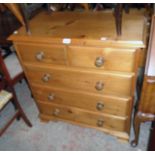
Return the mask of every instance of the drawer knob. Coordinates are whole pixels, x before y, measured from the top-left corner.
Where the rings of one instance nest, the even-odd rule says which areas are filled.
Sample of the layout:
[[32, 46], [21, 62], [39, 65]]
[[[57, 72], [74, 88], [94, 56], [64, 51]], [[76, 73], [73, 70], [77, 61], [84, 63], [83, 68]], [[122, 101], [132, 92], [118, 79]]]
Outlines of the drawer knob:
[[105, 105], [101, 102], [98, 102], [96, 106], [96, 109], [100, 111], [103, 110], [104, 106]]
[[44, 74], [43, 79], [42, 77], [43, 82], [48, 82], [50, 80], [51, 76], [50, 74]]
[[99, 127], [103, 127], [104, 123], [104, 121], [99, 119], [97, 122], [97, 126]]
[[104, 62], [104, 58], [102, 57], [97, 57], [95, 62], [95, 66], [98, 67], [99, 67], [103, 66]]
[[104, 85], [102, 81], [98, 81], [96, 84], [95, 88], [97, 88], [95, 89], [99, 91], [102, 90], [104, 87]]
[[60, 111], [57, 107], [55, 110], [54, 108], [53, 114], [54, 116], [58, 116], [60, 113]]
[[44, 52], [40, 52], [36, 54], [36, 58], [38, 61], [42, 61], [44, 57]]
[[55, 97], [56, 96], [52, 93], [51, 92], [48, 96], [48, 100], [51, 101], [53, 101]]

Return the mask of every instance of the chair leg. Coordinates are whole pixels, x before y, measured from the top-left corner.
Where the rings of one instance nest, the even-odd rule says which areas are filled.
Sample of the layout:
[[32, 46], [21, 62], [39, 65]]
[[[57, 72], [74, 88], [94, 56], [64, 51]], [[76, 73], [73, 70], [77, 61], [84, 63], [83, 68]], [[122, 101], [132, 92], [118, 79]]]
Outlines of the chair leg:
[[19, 112], [18, 110], [14, 115], [7, 123], [8, 124], [4, 124], [6, 125], [1, 129], [0, 130], [0, 138], [2, 135], [8, 128], [11, 124], [16, 118], [17, 116], [18, 118]]
[[13, 95], [13, 99], [12, 99], [14, 103], [16, 108], [19, 110], [20, 114], [20, 115], [25, 122], [29, 127], [32, 127], [32, 124], [31, 123], [25, 114], [22, 108], [19, 103], [14, 89], [10, 87], [11, 91]]
[[[19, 110], [18, 106], [16, 105], [20, 104], [19, 103], [16, 96], [13, 86], [9, 86], [7, 87], [9, 91], [11, 91], [14, 97], [15, 97], [15, 101], [13, 98], [11, 100], [14, 107], [15, 111]], [[18, 115], [16, 118], [19, 122], [21, 115]], [[18, 104], [16, 104], [17, 102]]]
[[[18, 109], [18, 107], [16, 103], [13, 99], [13, 97], [11, 100], [15, 110], [16, 112]], [[19, 121], [21, 116], [19, 115], [15, 118]]]

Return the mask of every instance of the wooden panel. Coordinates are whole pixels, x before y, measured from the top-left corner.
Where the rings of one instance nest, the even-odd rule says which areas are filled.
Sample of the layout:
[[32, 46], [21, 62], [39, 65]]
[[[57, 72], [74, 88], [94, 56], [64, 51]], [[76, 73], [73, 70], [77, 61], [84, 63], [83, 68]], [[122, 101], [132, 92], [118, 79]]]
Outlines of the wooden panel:
[[[84, 67], [88, 67], [92, 68], [108, 70], [119, 71], [123, 71], [130, 72], [134, 71], [135, 63], [135, 55], [136, 53], [134, 49], [130, 49], [112, 48], [101, 48], [87, 47], [73, 46], [69, 46], [68, 49], [69, 54], [69, 58], [71, 66]], [[103, 61], [102, 64], [97, 67], [96, 65], [98, 65], [95, 63], [100, 63], [99, 57]]]
[[126, 116], [128, 110], [131, 105], [130, 104], [131, 101], [130, 98], [122, 98], [110, 96], [91, 94], [78, 92], [76, 91], [70, 91], [66, 89], [58, 89], [50, 87], [44, 87], [37, 85], [32, 84], [33, 93], [37, 100], [44, 101], [51, 103], [56, 103], [60, 105], [64, 105], [73, 106], [84, 109], [89, 110], [100, 113], [106, 113], [121, 116]]
[[[33, 83], [43, 84], [43, 85], [56, 87], [65, 88], [76, 90], [79, 90], [89, 92], [93, 92], [99, 94], [105, 94], [116, 95], [124, 97], [130, 97], [132, 94], [132, 86], [133, 74], [122, 74], [110, 72], [101, 72], [103, 73], [93, 71], [79, 70], [64, 68], [57, 67], [57, 68], [38, 67], [34, 68], [29, 66], [30, 67], [26, 67], [27, 73], [29, 80]], [[96, 87], [102, 88], [100, 89], [102, 90], [97, 90]], [[45, 79], [49, 79], [46, 83]]]
[[[66, 106], [62, 106], [55, 104], [50, 104], [43, 102], [39, 102], [39, 107], [41, 114], [50, 115], [60, 118], [70, 120], [77, 122], [78, 122], [90, 125], [97, 127], [99, 127], [98, 124], [100, 121], [100, 128], [106, 128], [111, 130], [122, 131], [126, 131], [126, 126], [127, 118], [123, 117], [118, 117], [110, 115], [100, 115], [93, 113], [87, 112], [89, 111], [84, 111], [79, 109]], [[104, 125], [101, 125], [102, 124]]]
[[22, 61], [30, 63], [49, 64], [54, 64], [65, 65], [67, 60], [66, 61], [66, 57], [65, 46], [59, 45], [61, 46], [45, 44], [41, 44], [23, 43], [18, 43], [17, 42], [16, 47], [19, 52], [21, 56]]
[[140, 111], [145, 112], [143, 113], [148, 113], [155, 114], [155, 77], [148, 77], [146, 75], [144, 79], [142, 93], [140, 103]]

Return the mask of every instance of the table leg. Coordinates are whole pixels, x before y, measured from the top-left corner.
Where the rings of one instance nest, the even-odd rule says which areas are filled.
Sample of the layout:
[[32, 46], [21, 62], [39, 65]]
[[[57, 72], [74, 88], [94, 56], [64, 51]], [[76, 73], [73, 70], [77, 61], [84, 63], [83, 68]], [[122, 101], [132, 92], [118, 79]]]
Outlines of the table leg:
[[151, 132], [150, 130], [150, 135], [149, 139], [148, 146], [147, 150], [150, 151], [155, 151], [155, 121], [152, 122]]

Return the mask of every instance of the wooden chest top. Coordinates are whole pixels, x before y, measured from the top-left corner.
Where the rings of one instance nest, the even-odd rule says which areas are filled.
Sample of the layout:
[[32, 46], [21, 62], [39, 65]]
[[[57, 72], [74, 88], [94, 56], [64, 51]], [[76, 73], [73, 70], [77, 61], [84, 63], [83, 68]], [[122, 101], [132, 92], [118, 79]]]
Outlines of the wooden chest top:
[[142, 47], [144, 46], [143, 38], [144, 24], [144, 10], [131, 10], [129, 14], [123, 13], [122, 24], [122, 34], [119, 38], [116, 33], [115, 21], [114, 16], [112, 11], [104, 11], [94, 12], [90, 11], [80, 12], [59, 12], [49, 13], [44, 11], [40, 13], [29, 22], [31, 32], [31, 36], [27, 34], [24, 27], [20, 28], [17, 34], [12, 35], [9, 39], [15, 41], [27, 41], [38, 42], [63, 43], [62, 39], [67, 38], [71, 38], [71, 44], [78, 44], [83, 45], [87, 44], [102, 45], [105, 43], [124, 43]]

